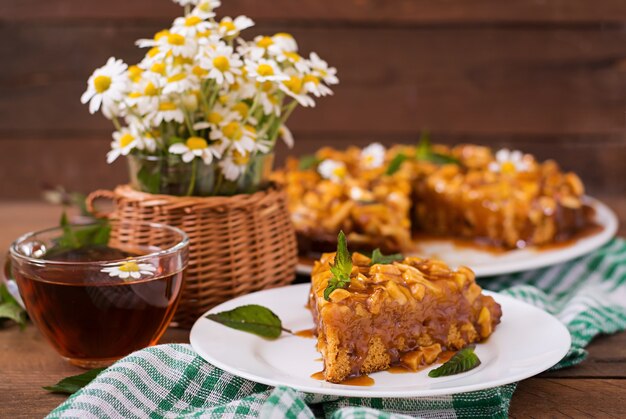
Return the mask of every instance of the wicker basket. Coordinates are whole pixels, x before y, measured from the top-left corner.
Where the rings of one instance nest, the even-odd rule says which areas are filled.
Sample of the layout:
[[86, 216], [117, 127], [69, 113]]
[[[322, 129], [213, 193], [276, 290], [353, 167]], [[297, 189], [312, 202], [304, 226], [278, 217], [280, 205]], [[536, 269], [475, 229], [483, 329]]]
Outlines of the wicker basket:
[[248, 195], [237, 195], [229, 197], [181, 197], [166, 195], [154, 195], [137, 191], [124, 184], [113, 191], [101, 190], [92, 192], [87, 199], [88, 208], [94, 212], [94, 201], [100, 198], [112, 199], [116, 205], [112, 212], [98, 215], [127, 222], [140, 221], [157, 222], [179, 227], [190, 236], [190, 253], [185, 285], [179, 306], [173, 322], [182, 327], [190, 327], [196, 319], [213, 306], [237, 296], [259, 290], [288, 284], [294, 279], [297, 260], [297, 247], [295, 234], [286, 205], [283, 192], [274, 188]]

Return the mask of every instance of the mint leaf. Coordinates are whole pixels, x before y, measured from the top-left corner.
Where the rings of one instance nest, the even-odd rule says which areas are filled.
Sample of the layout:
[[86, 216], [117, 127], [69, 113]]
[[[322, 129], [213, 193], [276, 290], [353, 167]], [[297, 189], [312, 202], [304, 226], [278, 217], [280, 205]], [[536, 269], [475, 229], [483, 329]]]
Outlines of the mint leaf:
[[416, 152], [416, 159], [419, 161], [428, 161], [435, 164], [439, 165], [450, 164], [460, 164], [459, 160], [449, 155], [444, 154], [433, 151], [430, 140], [430, 136], [428, 132], [424, 132], [421, 137]]
[[282, 323], [279, 317], [268, 308], [258, 305], [253, 304], [238, 307], [232, 310], [207, 315], [206, 318], [231, 328], [255, 334], [264, 337], [272, 339], [278, 338], [283, 330], [291, 334], [291, 331], [282, 327]]
[[392, 159], [386, 171], [386, 175], [392, 175], [397, 172], [400, 168], [403, 162], [409, 158], [404, 154], [403, 153], [399, 153]]
[[51, 386], [44, 386], [42, 388], [48, 391], [56, 393], [73, 394], [88, 384], [102, 372], [106, 368], [96, 368], [81, 374], [64, 378], [57, 383]]
[[72, 227], [69, 222], [65, 211], [61, 215], [60, 223], [63, 233], [60, 237], [55, 240], [55, 245], [46, 252], [46, 256], [57, 254], [65, 251], [78, 249], [82, 247], [89, 246], [107, 245], [110, 237], [111, 227], [107, 220], [98, 220], [93, 225], [89, 225]]
[[380, 249], [376, 248], [372, 254], [370, 266], [377, 264], [389, 264], [395, 261], [399, 261], [404, 258], [402, 254], [396, 253], [397, 254], [383, 255]]
[[451, 359], [439, 367], [429, 372], [428, 377], [437, 377], [453, 375], [469, 371], [470, 370], [479, 366], [481, 362], [478, 357], [474, 352], [475, 346], [472, 345], [465, 348], [456, 353]]
[[319, 159], [314, 155], [307, 155], [309, 156], [304, 156], [300, 158], [299, 165], [299, 169], [302, 170], [308, 170], [316, 166], [320, 163], [320, 159]]
[[346, 288], [350, 283], [350, 275], [353, 266], [351, 254], [348, 250], [346, 237], [342, 230], [338, 235], [338, 240], [337, 251], [335, 256], [334, 263], [330, 265], [330, 270], [333, 276], [329, 279], [327, 287], [324, 292], [324, 298], [328, 301], [330, 301], [330, 295], [336, 288]]
[[[0, 284], [0, 320], [8, 319], [15, 321], [22, 329], [26, 324], [26, 312], [10, 293], [5, 283]], [[9, 278], [8, 273], [6, 278]]]

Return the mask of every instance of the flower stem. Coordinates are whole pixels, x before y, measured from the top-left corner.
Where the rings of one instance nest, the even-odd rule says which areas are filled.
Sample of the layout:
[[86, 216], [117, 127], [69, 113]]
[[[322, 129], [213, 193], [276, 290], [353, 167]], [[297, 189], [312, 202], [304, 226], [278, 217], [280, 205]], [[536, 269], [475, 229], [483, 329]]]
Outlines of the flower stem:
[[213, 192], [215, 196], [216, 195], [219, 193], [219, 192], [223, 182], [224, 177], [220, 170], [220, 173]]
[[117, 131], [121, 130], [121, 125], [117, 117], [115, 116], [113, 116], [112, 121]]
[[190, 196], [192, 195], [195, 188], [197, 172], [197, 158], [194, 158], [192, 162], [192, 172], [190, 181], [186, 196]]

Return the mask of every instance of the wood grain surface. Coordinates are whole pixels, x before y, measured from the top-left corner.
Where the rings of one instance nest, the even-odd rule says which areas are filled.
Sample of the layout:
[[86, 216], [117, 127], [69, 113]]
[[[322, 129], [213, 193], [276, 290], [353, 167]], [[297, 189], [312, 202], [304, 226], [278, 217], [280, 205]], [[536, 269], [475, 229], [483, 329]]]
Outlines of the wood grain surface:
[[[320, 101], [315, 109], [297, 109], [289, 123], [296, 137], [295, 150], [279, 149], [279, 163], [288, 153], [303, 154], [330, 143], [341, 147], [377, 141], [387, 144], [415, 141], [424, 128], [432, 132], [435, 140], [449, 143], [472, 142], [517, 148], [538, 154], [540, 158], [557, 157], [564, 167], [580, 173], [592, 193], [626, 194], [626, 164], [626, 76], [626, 2], [619, 0], [522, 0], [504, 3], [496, 0], [463, 1], [315, 0], [228, 0], [218, 12], [222, 15], [248, 14], [259, 23], [248, 35], [286, 31], [294, 33], [304, 53], [314, 50], [338, 68], [341, 81], [333, 96]], [[91, 71], [112, 55], [134, 63], [142, 54], [133, 41], [168, 25], [181, 9], [167, 0], [102, 1], [91, 0], [5, 0], [0, 3], [0, 37], [11, 41], [0, 43], [0, 143], [0, 199], [34, 199], [40, 192], [42, 182], [56, 183], [84, 192], [126, 181], [125, 164], [109, 167], [103, 162], [113, 129], [101, 116], [91, 116], [79, 100]]]
[[[626, 332], [613, 335], [597, 337], [588, 347], [589, 357], [582, 363], [576, 366], [542, 374], [536, 377], [520, 382], [514, 394], [510, 410], [510, 416], [516, 418], [534, 417], [539, 418], [606, 417], [621, 418], [626, 417]], [[77, 374], [83, 371], [64, 362], [45, 341], [33, 325], [29, 324], [23, 331], [16, 327], [0, 329], [0, 417], [15, 418], [42, 417], [63, 401], [66, 397], [45, 392], [40, 386], [52, 384], [67, 376]], [[56, 224], [60, 211], [58, 207], [32, 202], [0, 203], [0, 249], [6, 249], [13, 239], [26, 232]], [[169, 329], [160, 343], [179, 342], [188, 343], [188, 330]], [[623, 220], [626, 213], [626, 197], [607, 199], [607, 203], [618, 212]], [[622, 222], [619, 235], [626, 236], [626, 223]]]

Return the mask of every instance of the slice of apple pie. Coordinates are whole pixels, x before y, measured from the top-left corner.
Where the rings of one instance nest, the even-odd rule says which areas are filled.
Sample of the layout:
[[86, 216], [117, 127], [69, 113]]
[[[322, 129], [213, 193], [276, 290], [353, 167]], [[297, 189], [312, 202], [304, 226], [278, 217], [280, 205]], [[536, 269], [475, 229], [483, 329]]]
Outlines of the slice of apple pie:
[[416, 370], [435, 361], [441, 352], [458, 350], [474, 342], [478, 342], [490, 336], [501, 317], [501, 308], [492, 297], [483, 295], [470, 269], [462, 267], [453, 271], [442, 262], [411, 257], [387, 264], [373, 264], [370, 258], [358, 253], [353, 254], [340, 287], [327, 288], [330, 283], [336, 283], [336, 253], [325, 253], [313, 268], [309, 306], [313, 315], [318, 338], [317, 349], [321, 352], [324, 362], [324, 378], [330, 382], [338, 383], [349, 377], [387, 369], [391, 366], [401, 364], [410, 369]]

